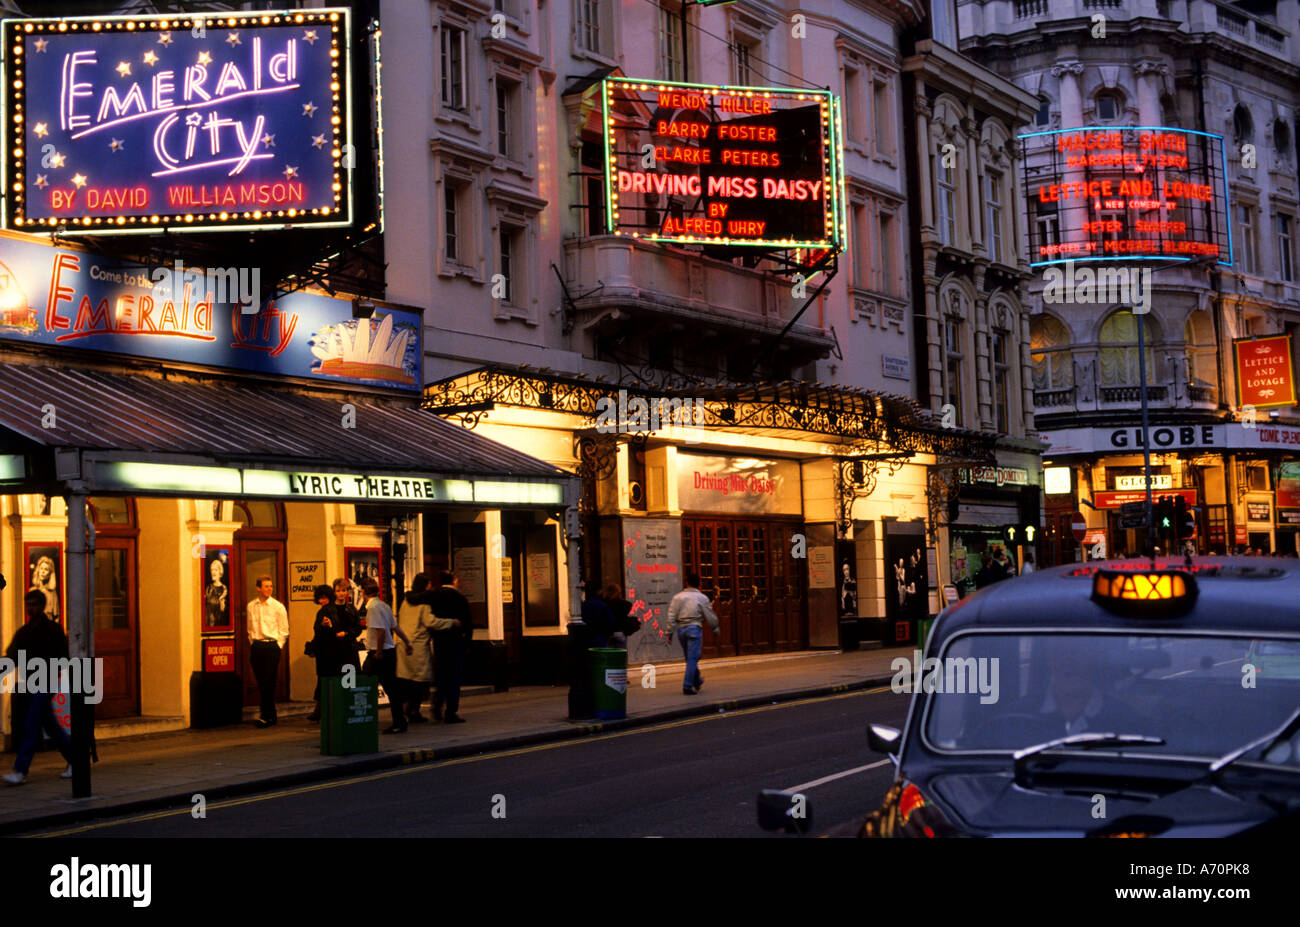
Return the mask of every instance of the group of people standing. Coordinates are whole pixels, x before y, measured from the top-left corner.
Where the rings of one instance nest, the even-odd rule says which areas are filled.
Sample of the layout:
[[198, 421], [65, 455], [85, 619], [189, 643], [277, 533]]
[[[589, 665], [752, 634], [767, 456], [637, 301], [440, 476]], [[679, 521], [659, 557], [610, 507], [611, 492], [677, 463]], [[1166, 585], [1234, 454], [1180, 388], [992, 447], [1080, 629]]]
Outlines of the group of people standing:
[[[388, 698], [393, 723], [384, 733], [405, 733], [410, 723], [428, 722], [420, 708], [436, 679], [433, 706], [434, 720], [460, 724], [459, 699], [465, 654], [473, 634], [468, 600], [459, 592], [457, 576], [448, 570], [441, 573], [439, 586], [433, 587], [426, 573], [415, 574], [397, 614], [379, 596], [379, 585], [371, 578], [362, 583], [363, 608], [359, 611], [350, 604], [350, 585], [346, 579], [337, 580], [333, 588], [322, 585], [315, 590], [320, 609], [316, 615], [313, 643], [318, 679], [342, 675], [346, 666], [356, 666], [359, 636], [365, 630], [367, 657], [359, 671], [377, 676]], [[319, 720], [319, 681], [316, 694], [317, 706], [311, 718]]]

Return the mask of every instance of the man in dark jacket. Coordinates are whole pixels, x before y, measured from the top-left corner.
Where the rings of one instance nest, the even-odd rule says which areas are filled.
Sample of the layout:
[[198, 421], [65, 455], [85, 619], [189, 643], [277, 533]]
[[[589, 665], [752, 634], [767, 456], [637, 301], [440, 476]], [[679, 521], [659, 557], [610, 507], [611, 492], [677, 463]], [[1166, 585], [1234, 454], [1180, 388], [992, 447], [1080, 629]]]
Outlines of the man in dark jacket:
[[434, 644], [435, 676], [434, 717], [447, 723], [463, 723], [465, 719], [458, 714], [461, 683], [465, 653], [473, 635], [472, 621], [468, 601], [458, 588], [458, 579], [452, 571], [442, 571], [439, 588], [430, 592], [424, 601], [438, 619], [459, 620], [459, 626], [446, 630], [433, 632]]
[[[47, 686], [47, 691], [12, 696], [16, 702], [15, 717], [24, 719], [13, 772], [2, 777], [10, 785], [19, 785], [25, 781], [40, 740], [42, 727], [51, 735], [68, 765], [61, 777], [71, 778], [72, 755], [70, 738], [54, 715], [52, 686]], [[34, 660], [49, 662], [58, 659], [67, 659], [69, 655], [67, 640], [60, 626], [46, 616], [46, 598], [43, 592], [32, 590], [25, 595], [23, 602], [28, 622], [15, 633], [5, 656], [22, 665], [17, 671], [25, 673], [25, 666]]]

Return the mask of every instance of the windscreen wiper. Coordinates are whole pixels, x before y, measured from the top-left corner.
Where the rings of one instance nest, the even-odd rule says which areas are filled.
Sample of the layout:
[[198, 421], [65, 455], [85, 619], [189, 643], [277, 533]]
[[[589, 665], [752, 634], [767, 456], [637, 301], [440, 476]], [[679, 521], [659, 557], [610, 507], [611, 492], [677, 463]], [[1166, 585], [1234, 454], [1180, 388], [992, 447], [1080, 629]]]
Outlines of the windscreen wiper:
[[1137, 734], [1119, 734], [1111, 732], [1085, 732], [1055, 739], [1018, 750], [1013, 755], [1013, 768], [1018, 781], [1027, 760], [1048, 750], [1063, 748], [1091, 749], [1104, 746], [1163, 745], [1167, 742], [1163, 738]]
[[1220, 773], [1245, 755], [1262, 746], [1261, 755], [1267, 754], [1272, 747], [1282, 740], [1293, 735], [1300, 727], [1300, 708], [1297, 708], [1279, 727], [1248, 743], [1227, 753], [1211, 763], [1207, 771], [1217, 780]]

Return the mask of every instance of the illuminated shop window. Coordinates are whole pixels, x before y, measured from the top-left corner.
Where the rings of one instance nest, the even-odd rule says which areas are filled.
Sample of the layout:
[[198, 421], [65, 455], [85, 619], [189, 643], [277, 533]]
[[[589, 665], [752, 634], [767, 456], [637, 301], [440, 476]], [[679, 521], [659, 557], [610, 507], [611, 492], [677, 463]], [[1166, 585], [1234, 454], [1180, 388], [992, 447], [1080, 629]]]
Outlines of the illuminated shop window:
[[115, 525], [131, 525], [133, 520], [130, 500], [124, 497], [88, 497], [87, 502], [91, 519], [96, 526]]
[[1062, 322], [1052, 316], [1040, 315], [1032, 320], [1030, 329], [1031, 339], [1031, 361], [1034, 391], [1041, 391], [1066, 389], [1073, 386], [1073, 366], [1070, 348], [1071, 337], [1068, 330]]
[[465, 30], [454, 26], [443, 24], [441, 30], [441, 97], [442, 105], [450, 109], [463, 112], [467, 107], [466, 87]]
[[[1114, 312], [1103, 324], [1100, 335], [1101, 348], [1099, 354], [1102, 385], [1108, 387], [1140, 386], [1136, 318], [1128, 309]], [[1154, 340], [1153, 328], [1146, 316], [1142, 317], [1146, 350], [1145, 355], [1146, 379], [1148, 384], [1156, 383], [1156, 372], [1152, 347]]]

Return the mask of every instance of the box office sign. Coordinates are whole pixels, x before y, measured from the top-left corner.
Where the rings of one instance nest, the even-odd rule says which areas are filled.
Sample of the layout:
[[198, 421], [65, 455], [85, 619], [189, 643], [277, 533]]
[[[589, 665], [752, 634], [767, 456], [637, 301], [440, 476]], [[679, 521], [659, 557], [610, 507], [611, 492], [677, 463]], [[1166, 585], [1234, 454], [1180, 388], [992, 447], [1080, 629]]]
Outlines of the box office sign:
[[1297, 403], [1290, 335], [1233, 340], [1241, 406], [1252, 405], [1257, 407], [1290, 406]]
[[1267, 501], [1246, 501], [1247, 517], [1248, 522], [1268, 523], [1272, 523], [1272, 509], [1271, 504]]
[[0, 237], [0, 339], [67, 349], [100, 351], [205, 366], [303, 378], [346, 386], [365, 385], [412, 391], [420, 389], [421, 314], [378, 306], [370, 319], [354, 319], [351, 300], [300, 291], [261, 303], [260, 271], [256, 268], [201, 268], [176, 264], [152, 268], [15, 238]]
[[677, 459], [678, 505], [684, 511], [712, 512], [736, 514], [783, 514], [796, 515], [802, 512], [799, 463], [792, 461], [735, 457], [719, 457], [678, 453]]
[[338, 9], [214, 16], [198, 15], [8, 20], [4, 24], [9, 111], [24, 115], [10, 122], [5, 180], [7, 228], [38, 232], [67, 225], [89, 226], [95, 235], [149, 230], [190, 231], [220, 227], [243, 228], [346, 224], [351, 221], [350, 183], [344, 156], [350, 157], [349, 11]]
[[[838, 248], [842, 228], [837, 98], [825, 91], [746, 87], [722, 87], [609, 77], [601, 85], [603, 112], [607, 129], [605, 152], [608, 228], [611, 233], [655, 241], [748, 246]], [[681, 212], [663, 208], [670, 197], [680, 197], [686, 205]]]
[[203, 672], [234, 672], [236, 668], [236, 643], [235, 638], [205, 638], [202, 643], [203, 649]]

